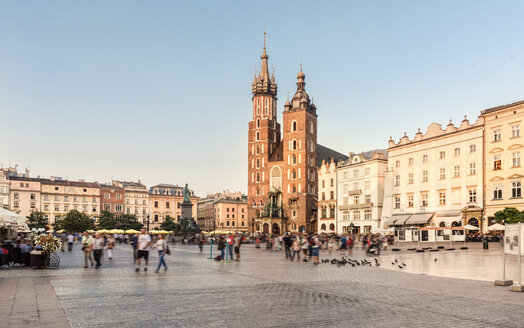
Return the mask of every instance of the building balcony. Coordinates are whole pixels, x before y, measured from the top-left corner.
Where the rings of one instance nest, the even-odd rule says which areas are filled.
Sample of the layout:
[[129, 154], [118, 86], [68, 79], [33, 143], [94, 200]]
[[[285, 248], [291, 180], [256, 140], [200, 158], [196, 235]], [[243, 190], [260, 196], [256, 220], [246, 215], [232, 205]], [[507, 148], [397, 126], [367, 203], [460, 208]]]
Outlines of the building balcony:
[[371, 202], [369, 203], [355, 204], [347, 205], [343, 205], [339, 206], [339, 210], [348, 210], [365, 209], [372, 208], [374, 205], [375, 204]]
[[362, 194], [362, 190], [360, 189], [354, 189], [356, 190], [352, 190], [348, 191], [348, 195], [351, 196], [360, 195]]

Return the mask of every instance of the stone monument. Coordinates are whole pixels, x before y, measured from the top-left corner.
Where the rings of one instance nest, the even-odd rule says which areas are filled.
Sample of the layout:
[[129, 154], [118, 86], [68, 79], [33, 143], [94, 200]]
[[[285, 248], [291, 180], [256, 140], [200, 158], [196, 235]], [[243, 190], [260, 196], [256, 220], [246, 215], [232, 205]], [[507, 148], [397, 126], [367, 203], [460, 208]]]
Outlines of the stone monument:
[[191, 196], [190, 192], [188, 188], [188, 184], [186, 183], [183, 193], [184, 197], [183, 203], [182, 201], [181, 206], [181, 218], [184, 219], [191, 219], [192, 217], [192, 208], [193, 204], [191, 203], [190, 196]]

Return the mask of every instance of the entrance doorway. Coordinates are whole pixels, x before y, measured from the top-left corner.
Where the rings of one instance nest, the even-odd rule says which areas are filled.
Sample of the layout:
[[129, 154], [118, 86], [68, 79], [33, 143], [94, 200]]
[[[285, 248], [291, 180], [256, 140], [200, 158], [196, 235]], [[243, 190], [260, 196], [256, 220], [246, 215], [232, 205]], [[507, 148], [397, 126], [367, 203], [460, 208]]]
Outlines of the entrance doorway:
[[470, 218], [472, 219], [469, 219], [468, 224], [476, 227], [479, 227], [479, 224], [478, 219], [474, 218]]
[[263, 226], [263, 232], [264, 234], [268, 234], [269, 232], [269, 225], [268, 223], [264, 223]]
[[280, 234], [280, 228], [278, 224], [276, 223], [275, 222], [272, 226], [272, 230], [273, 234]]

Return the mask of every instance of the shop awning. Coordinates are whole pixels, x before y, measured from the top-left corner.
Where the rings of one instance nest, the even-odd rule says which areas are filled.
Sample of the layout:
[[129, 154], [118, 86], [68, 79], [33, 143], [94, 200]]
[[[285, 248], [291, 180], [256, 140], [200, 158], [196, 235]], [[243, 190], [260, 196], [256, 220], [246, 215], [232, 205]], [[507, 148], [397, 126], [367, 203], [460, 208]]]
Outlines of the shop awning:
[[427, 224], [430, 219], [434, 216], [434, 213], [416, 213], [418, 214], [414, 214], [407, 220], [406, 220], [405, 224]]
[[28, 228], [26, 221], [27, 221], [27, 218], [14, 212], [12, 212], [1, 207], [0, 208], [0, 226], [3, 226], [8, 227], [12, 229], [23, 230], [27, 230]]
[[385, 224], [391, 226], [397, 226], [404, 225], [406, 220], [412, 215], [410, 214], [400, 214], [398, 215], [394, 215], [390, 218], [386, 220]]

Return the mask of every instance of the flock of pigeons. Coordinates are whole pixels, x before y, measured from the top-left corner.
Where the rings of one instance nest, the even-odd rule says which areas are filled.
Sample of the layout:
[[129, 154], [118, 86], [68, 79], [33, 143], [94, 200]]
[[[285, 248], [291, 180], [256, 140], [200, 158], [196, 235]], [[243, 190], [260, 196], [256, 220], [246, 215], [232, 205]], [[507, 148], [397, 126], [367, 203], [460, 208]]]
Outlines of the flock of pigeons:
[[[343, 256], [340, 260], [336, 258], [331, 259], [322, 259], [321, 262], [325, 264], [330, 263], [333, 265], [337, 265], [339, 267], [343, 266], [350, 265], [353, 267], [358, 266], [373, 266], [373, 262], [369, 261], [365, 259], [361, 260], [351, 259]], [[377, 267], [380, 266], [379, 260], [375, 258], [374, 261], [375, 261], [374, 265]]]

